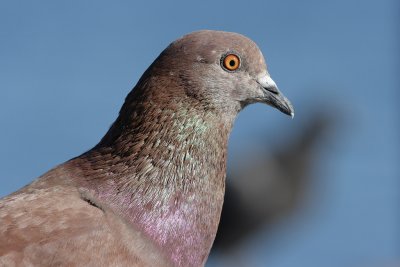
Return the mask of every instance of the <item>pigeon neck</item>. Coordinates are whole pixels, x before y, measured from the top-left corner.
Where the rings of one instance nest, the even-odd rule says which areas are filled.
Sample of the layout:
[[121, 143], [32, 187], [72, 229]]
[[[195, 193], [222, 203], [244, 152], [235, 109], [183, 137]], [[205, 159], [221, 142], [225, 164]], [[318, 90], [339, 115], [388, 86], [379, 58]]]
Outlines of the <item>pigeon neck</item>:
[[144, 108], [138, 105], [136, 110], [131, 113], [133, 117], [130, 124], [125, 121], [123, 129], [118, 128], [118, 119], [101, 143], [82, 157], [86, 164], [92, 165], [88, 177], [96, 176], [100, 179], [89, 181], [88, 188], [96, 192], [95, 197], [125, 218], [134, 227], [143, 232], [156, 243], [177, 266], [196, 266], [203, 265], [208, 255], [216, 233], [222, 208], [225, 186], [227, 142], [235, 115], [217, 114], [212, 111], [202, 111], [182, 104], [173, 110], [166, 106], [161, 108], [156, 106]]

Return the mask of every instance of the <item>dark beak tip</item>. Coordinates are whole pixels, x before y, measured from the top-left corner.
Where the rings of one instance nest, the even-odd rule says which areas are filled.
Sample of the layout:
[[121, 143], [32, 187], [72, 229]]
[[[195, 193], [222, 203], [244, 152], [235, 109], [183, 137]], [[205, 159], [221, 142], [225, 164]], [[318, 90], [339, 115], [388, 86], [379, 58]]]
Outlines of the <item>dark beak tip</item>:
[[278, 97], [273, 100], [271, 104], [279, 110], [285, 114], [289, 116], [293, 119], [295, 114], [293, 106], [289, 100], [281, 94], [279, 94]]
[[288, 115], [293, 119], [295, 114], [294, 109], [290, 102], [288, 102], [288, 110], [287, 115]]
[[293, 119], [295, 114], [294, 111], [293, 107], [291, 105], [290, 107], [280, 108], [278, 108], [281, 112], [289, 116]]

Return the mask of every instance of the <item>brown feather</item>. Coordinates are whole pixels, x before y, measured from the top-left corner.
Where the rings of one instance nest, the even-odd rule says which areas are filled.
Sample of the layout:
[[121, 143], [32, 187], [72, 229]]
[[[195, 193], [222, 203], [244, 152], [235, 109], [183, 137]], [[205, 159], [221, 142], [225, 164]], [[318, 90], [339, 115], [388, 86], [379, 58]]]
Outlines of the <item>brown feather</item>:
[[[128, 95], [117, 119], [97, 146], [89, 151], [53, 169], [26, 187], [0, 201], [0, 265], [79, 266], [199, 266], [204, 265], [216, 234], [224, 197], [228, 137], [237, 113], [246, 105], [262, 98], [265, 92], [256, 79], [261, 75], [268, 75], [263, 57], [255, 43], [240, 34], [212, 31], [200, 31], [182, 37], [165, 49], [143, 75], [132, 92]], [[220, 66], [220, 59], [229, 51], [242, 54], [242, 64], [238, 72], [228, 72]]]

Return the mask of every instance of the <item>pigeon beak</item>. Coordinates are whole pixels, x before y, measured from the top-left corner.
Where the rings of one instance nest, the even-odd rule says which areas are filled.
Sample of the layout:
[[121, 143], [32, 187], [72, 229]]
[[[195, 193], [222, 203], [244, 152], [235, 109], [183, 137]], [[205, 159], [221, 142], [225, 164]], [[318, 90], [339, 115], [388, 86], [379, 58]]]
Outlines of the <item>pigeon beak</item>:
[[271, 78], [268, 74], [261, 76], [258, 80], [257, 78], [257, 82], [262, 88], [264, 96], [261, 98], [261, 102], [263, 102], [271, 106], [276, 108], [282, 112], [286, 114], [291, 116], [293, 119], [294, 115], [294, 109], [292, 105], [288, 99], [280, 92], [276, 84]]

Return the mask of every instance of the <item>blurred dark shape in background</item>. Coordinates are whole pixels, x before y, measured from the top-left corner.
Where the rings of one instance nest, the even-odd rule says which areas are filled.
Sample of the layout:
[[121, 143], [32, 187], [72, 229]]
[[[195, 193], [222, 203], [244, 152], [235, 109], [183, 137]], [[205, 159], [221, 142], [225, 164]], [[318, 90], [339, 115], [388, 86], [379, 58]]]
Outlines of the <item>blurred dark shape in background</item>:
[[221, 253], [228, 257], [230, 252], [248, 238], [256, 234], [259, 230], [267, 228], [271, 224], [294, 211], [297, 207], [301, 206], [307, 188], [311, 179], [314, 160], [317, 146], [322, 140], [327, 138], [327, 133], [331, 132], [336, 123], [333, 117], [333, 113], [326, 112], [322, 113], [315, 112], [313, 117], [308, 120], [305, 125], [300, 125], [300, 128], [293, 129], [296, 135], [288, 136], [286, 146], [280, 145], [276, 148], [266, 147], [264, 155], [260, 155], [256, 158], [247, 159], [240, 167], [233, 167], [228, 172], [227, 185], [224, 205], [218, 232], [213, 246], [212, 253]]

